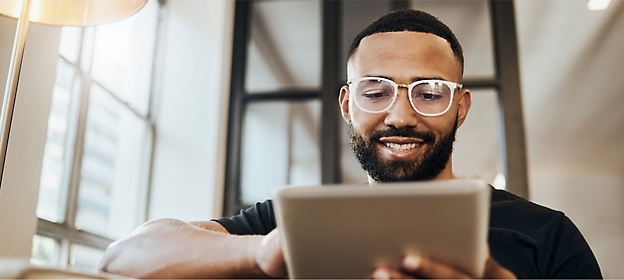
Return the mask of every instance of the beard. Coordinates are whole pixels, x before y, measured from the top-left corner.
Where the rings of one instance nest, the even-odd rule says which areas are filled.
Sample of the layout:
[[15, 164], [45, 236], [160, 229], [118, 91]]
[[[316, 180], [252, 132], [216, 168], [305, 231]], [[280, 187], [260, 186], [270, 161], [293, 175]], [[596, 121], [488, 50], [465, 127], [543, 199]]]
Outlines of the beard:
[[[453, 150], [453, 144], [455, 140], [458, 122], [457, 117], [453, 126], [450, 132], [438, 140], [432, 132], [428, 131], [417, 131], [412, 128], [397, 129], [393, 127], [383, 130], [376, 131], [369, 137], [368, 141], [361, 135], [355, 132], [352, 125], [349, 123], [349, 130], [350, 146], [352, 151], [355, 155], [363, 168], [373, 180], [381, 183], [386, 182], [415, 181], [430, 180], [436, 177], [445, 169]], [[420, 158], [409, 161], [394, 161], [382, 159], [380, 152], [377, 146], [381, 137], [395, 136], [419, 138], [424, 142], [420, 145], [427, 144], [427, 148], [424, 153]]]

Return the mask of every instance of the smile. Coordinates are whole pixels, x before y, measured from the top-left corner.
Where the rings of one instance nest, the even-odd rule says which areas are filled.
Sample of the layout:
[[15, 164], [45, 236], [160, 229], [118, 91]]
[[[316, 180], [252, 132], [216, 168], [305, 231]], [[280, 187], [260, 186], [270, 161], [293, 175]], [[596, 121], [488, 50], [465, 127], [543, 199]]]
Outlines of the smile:
[[383, 137], [378, 140], [384, 146], [388, 148], [392, 151], [394, 151], [390, 153], [397, 153], [403, 155], [412, 154], [412, 150], [415, 150], [416, 148], [421, 146], [424, 142], [422, 139], [409, 137], [392, 136], [388, 137]]
[[404, 151], [416, 148], [416, 147], [420, 146], [420, 143], [398, 144], [400, 143], [382, 143], [386, 146], [392, 149], [399, 151]]

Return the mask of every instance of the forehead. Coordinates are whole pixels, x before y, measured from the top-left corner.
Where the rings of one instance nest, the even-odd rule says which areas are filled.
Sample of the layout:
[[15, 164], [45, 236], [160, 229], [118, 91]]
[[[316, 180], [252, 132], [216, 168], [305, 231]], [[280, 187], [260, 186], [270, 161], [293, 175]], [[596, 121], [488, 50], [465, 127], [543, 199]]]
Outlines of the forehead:
[[461, 82], [461, 65], [454, 55], [449, 43], [441, 37], [428, 33], [404, 31], [398, 32], [377, 33], [364, 38], [348, 63], [348, 75], [349, 79], [366, 76], [380, 76], [389, 77], [398, 82], [406, 83], [416, 78], [441, 78], [445, 80], [457, 82]]

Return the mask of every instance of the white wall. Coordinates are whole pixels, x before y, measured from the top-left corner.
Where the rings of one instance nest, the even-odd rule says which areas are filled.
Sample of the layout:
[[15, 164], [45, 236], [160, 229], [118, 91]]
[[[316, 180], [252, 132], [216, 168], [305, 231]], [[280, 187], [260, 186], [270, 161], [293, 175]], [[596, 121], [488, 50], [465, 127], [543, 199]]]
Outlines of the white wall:
[[624, 177], [605, 174], [560, 174], [545, 172], [534, 172], [531, 177], [531, 185], [536, 186], [532, 188], [532, 198], [536, 202], [564, 212], [572, 219], [579, 228], [590, 245], [600, 265], [605, 278], [624, 278], [624, 271], [622, 267], [624, 259], [624, 204], [622, 200], [624, 196]]
[[171, 0], [166, 3], [164, 11], [163, 31], [161, 41], [165, 45], [160, 53], [159, 72], [157, 76], [156, 92], [158, 100], [155, 107], [156, 125], [155, 145], [149, 213], [149, 219], [168, 217], [184, 220], [206, 220], [220, 215], [225, 156], [225, 134], [227, 126], [227, 114], [233, 23], [234, 1]]
[[[0, 194], [0, 256], [30, 258], [32, 241], [32, 237], [35, 233], [37, 221], [36, 210], [43, 153], [46, 137], [48, 119], [54, 82], [60, 34], [60, 28], [31, 24], [27, 38], [21, 75], [10, 137], [4, 176]], [[3, 95], [5, 90], [11, 52], [15, 34], [16, 20], [0, 17], [0, 87]]]
[[515, 1], [521, 63], [521, 73], [526, 125], [530, 187], [531, 197], [535, 202], [563, 211], [576, 224], [588, 242], [596, 256], [605, 278], [624, 278], [624, 180], [624, 111], [620, 108], [624, 100], [624, 51], [624, 1], [612, 1], [607, 10], [591, 11], [586, 8], [587, 1], [581, 0], [560, 1]]

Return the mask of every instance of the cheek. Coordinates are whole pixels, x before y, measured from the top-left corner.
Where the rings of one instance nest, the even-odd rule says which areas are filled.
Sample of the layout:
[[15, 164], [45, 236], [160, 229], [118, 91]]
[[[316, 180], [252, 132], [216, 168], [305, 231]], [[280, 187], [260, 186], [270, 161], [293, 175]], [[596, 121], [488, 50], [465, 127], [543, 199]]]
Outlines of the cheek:
[[435, 134], [438, 140], [447, 135], [453, 128], [457, 114], [456, 110], [452, 110], [452, 107], [451, 110], [442, 116], [436, 117], [430, 120], [424, 124], [429, 130]]
[[423, 126], [432, 131], [437, 136], [444, 136], [452, 130], [458, 115], [458, 110], [459, 106], [457, 100], [454, 99], [452, 104], [448, 111], [444, 114], [440, 116], [434, 117], [423, 118], [422, 122]]
[[370, 113], [365, 112], [356, 107], [354, 109], [353, 106], [350, 110], [351, 123], [356, 133], [368, 136], [373, 132], [377, 130], [382, 128], [384, 124], [384, 114], [380, 114]]

